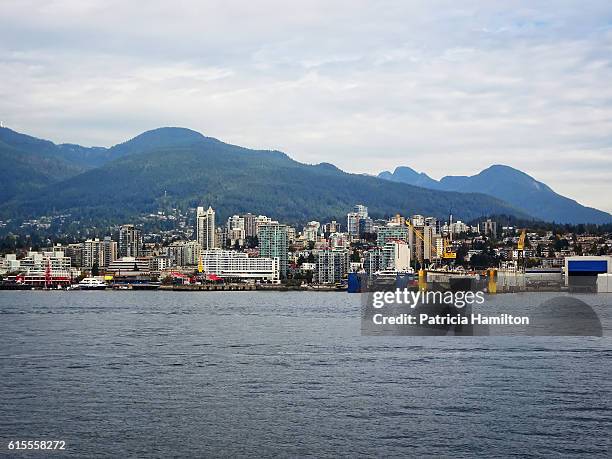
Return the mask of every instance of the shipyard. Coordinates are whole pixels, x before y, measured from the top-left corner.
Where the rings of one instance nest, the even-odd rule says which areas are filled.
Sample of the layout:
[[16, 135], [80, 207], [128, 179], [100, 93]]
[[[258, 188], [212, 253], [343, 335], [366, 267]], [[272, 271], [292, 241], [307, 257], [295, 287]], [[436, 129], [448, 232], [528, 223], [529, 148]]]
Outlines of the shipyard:
[[[216, 210], [210, 206], [198, 206], [187, 211], [166, 208], [130, 223], [98, 229], [98, 237], [81, 237], [44, 233], [44, 243], [32, 244], [32, 240], [9, 235], [0, 240], [0, 289], [89, 290], [164, 290], [168, 291], [287, 290], [346, 291], [352, 293], [374, 292], [375, 307], [387, 304], [451, 303], [458, 307], [475, 302], [482, 303], [482, 291], [490, 294], [532, 291], [570, 291], [606, 293], [612, 291], [612, 232], [605, 226], [563, 226], [539, 222], [511, 222], [499, 216], [476, 219], [465, 223], [449, 214], [445, 216], [401, 215], [374, 219], [365, 204], [347, 208], [346, 221], [332, 220], [325, 223], [313, 220], [300, 226], [255, 213], [234, 214], [219, 224]], [[42, 231], [49, 227], [61, 226], [61, 222], [42, 218], [11, 230], [31, 231], [32, 226]], [[169, 228], [163, 231], [153, 228], [162, 223]], [[456, 294], [466, 291], [464, 298]]]

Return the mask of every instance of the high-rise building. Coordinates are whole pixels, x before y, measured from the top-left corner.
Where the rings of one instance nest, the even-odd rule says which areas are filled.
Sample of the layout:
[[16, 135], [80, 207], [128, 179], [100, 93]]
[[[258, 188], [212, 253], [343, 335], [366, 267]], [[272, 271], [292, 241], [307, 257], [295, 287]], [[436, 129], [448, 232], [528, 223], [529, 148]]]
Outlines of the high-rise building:
[[278, 223], [271, 218], [266, 216], [260, 215], [256, 217], [255, 218], [255, 223], [256, 237], [258, 234], [260, 226], [269, 223]]
[[281, 280], [286, 278], [288, 265], [288, 226], [274, 222], [260, 224], [258, 229], [259, 251], [260, 256], [271, 258], [278, 258], [279, 262], [279, 271]]
[[408, 239], [409, 231], [408, 227], [404, 225], [394, 224], [389, 223], [388, 225], [383, 227], [379, 228], [377, 236], [377, 245], [380, 247], [384, 247], [388, 239], [401, 239], [407, 241]]
[[204, 207], [197, 207], [196, 218], [196, 228], [197, 240], [203, 250], [213, 249], [213, 248], [217, 247], [216, 241], [215, 222], [215, 211], [209, 206], [208, 210], [204, 210]]
[[244, 225], [245, 237], [255, 237], [257, 234], [257, 229], [256, 216], [252, 214], [248, 213], [242, 216], [244, 221]]
[[143, 243], [142, 234], [141, 230], [137, 229], [134, 225], [129, 224], [127, 225], [121, 225], [119, 232], [119, 257], [137, 257], [141, 256]]
[[348, 250], [344, 249], [325, 249], [318, 251], [317, 262], [317, 282], [320, 284], [334, 284], [341, 281], [344, 275], [348, 272], [349, 260]]
[[82, 267], [82, 252], [83, 252], [81, 243], [74, 243], [72, 244], [68, 244], [65, 249], [65, 255], [69, 257], [71, 261], [72, 266], [77, 267]]
[[237, 244], [243, 246], [245, 242], [246, 237], [245, 222], [246, 222], [244, 217], [238, 215], [234, 215], [228, 219], [226, 226], [226, 232], [222, 239], [225, 244], [229, 247], [233, 247]]
[[383, 258], [383, 251], [381, 247], [376, 247], [369, 250], [364, 253], [364, 269], [368, 276], [372, 278], [373, 274], [384, 269]]
[[117, 243], [111, 240], [110, 236], [106, 236], [102, 242], [99, 238], [89, 239], [81, 243], [81, 266], [85, 268], [93, 268], [95, 264], [100, 268], [105, 267], [117, 259]]
[[359, 204], [354, 206], [353, 212], [347, 213], [347, 229], [348, 233], [352, 236], [359, 236], [359, 224], [360, 220], [368, 218], [368, 210], [366, 206]]
[[88, 239], [81, 243], [82, 255], [82, 267], [89, 268], [93, 268], [94, 266], [101, 267], [105, 266], [104, 247], [104, 243], [97, 238], [93, 239]]
[[358, 233], [360, 237], [364, 237], [365, 234], [369, 234], [373, 233], [373, 221], [372, 219], [368, 217], [363, 217], [365, 218], [360, 218], [358, 224]]
[[111, 263], [118, 258], [118, 245], [116, 241], [112, 241], [111, 237], [107, 235], [102, 242], [103, 244], [104, 257], [104, 261], [102, 266], [107, 267]]

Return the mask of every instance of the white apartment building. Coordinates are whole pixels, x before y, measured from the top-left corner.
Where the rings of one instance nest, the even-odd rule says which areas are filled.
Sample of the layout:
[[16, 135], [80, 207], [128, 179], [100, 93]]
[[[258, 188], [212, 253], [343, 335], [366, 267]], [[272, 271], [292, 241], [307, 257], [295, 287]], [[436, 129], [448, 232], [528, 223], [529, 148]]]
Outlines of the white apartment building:
[[236, 279], [252, 281], [266, 281], [276, 283], [280, 282], [280, 270], [278, 258], [257, 257], [248, 257], [247, 253], [218, 249], [213, 250], [206, 250], [202, 252], [202, 261], [205, 274], [214, 274], [225, 279]]
[[108, 266], [113, 260], [117, 258], [117, 243], [112, 241], [109, 238], [102, 241], [97, 238], [93, 239], [88, 239], [81, 243], [81, 254], [82, 258], [81, 263], [82, 267], [91, 268], [95, 265], [101, 268], [101, 267]]
[[20, 260], [17, 261], [16, 254], [6, 254], [4, 257], [0, 257], [0, 274], [6, 274], [11, 272], [18, 271], [20, 264]]
[[25, 257], [19, 260], [15, 259], [14, 255], [7, 255], [12, 262], [11, 266], [12, 270], [22, 272], [28, 275], [44, 275], [49, 267], [52, 275], [69, 277], [72, 275], [78, 275], [79, 271], [72, 269], [70, 257], [65, 256], [63, 251], [55, 248], [51, 251], [35, 252], [30, 250]]
[[406, 241], [399, 239], [395, 239], [387, 242], [383, 249], [383, 266], [387, 269], [398, 271], [406, 271], [410, 269], [411, 257], [410, 245]]

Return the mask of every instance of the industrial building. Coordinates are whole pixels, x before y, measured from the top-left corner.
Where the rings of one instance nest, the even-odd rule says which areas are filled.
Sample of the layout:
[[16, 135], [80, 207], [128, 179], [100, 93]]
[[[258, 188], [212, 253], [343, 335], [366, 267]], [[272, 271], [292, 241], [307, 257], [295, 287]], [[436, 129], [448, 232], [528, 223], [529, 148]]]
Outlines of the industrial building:
[[565, 258], [565, 285], [571, 290], [598, 291], [598, 276], [601, 276], [600, 284], [607, 289], [608, 281], [612, 274], [612, 256], [573, 256]]

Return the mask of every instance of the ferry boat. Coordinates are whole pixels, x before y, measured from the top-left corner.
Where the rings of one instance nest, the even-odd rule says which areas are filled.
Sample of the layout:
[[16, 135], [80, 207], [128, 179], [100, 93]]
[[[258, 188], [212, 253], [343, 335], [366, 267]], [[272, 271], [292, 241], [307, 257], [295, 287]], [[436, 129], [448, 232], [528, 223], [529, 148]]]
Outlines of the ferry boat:
[[94, 277], [87, 277], [77, 284], [78, 290], [103, 290], [107, 288], [107, 285], [102, 279]]

